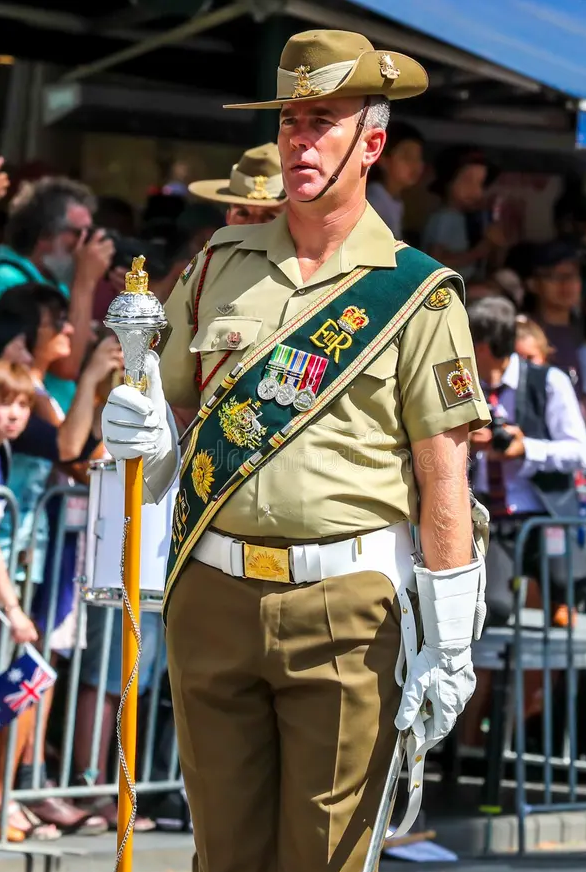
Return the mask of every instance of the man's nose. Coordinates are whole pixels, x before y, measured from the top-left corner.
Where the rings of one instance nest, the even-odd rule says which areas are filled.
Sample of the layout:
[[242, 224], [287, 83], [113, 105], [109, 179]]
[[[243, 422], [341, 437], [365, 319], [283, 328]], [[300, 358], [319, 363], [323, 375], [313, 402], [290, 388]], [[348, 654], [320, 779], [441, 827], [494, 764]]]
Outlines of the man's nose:
[[289, 138], [289, 143], [292, 150], [303, 149], [309, 148], [310, 144], [310, 137], [307, 125], [298, 123], [293, 130], [290, 131]]

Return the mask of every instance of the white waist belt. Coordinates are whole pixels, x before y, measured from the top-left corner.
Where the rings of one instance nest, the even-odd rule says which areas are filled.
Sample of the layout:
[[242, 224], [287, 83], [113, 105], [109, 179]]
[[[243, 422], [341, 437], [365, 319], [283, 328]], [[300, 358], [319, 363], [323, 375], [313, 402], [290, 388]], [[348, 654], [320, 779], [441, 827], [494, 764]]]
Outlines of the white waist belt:
[[[398, 685], [403, 686], [403, 669], [406, 662], [408, 670], [418, 652], [416, 622], [408, 590], [415, 590], [413, 566], [415, 549], [407, 521], [374, 532], [342, 541], [323, 545], [315, 544], [290, 546], [287, 550], [288, 556], [289, 584], [314, 583], [332, 577], [366, 571], [380, 572], [388, 577], [395, 590], [401, 610], [401, 645], [395, 668], [395, 678]], [[252, 578], [251, 570], [245, 571], [246, 553], [243, 541], [208, 530], [193, 549], [192, 558], [234, 577]], [[420, 781], [422, 777], [421, 738], [416, 742], [412, 735], [407, 750], [409, 766], [409, 806], [399, 830], [404, 833], [416, 819], [421, 801]]]

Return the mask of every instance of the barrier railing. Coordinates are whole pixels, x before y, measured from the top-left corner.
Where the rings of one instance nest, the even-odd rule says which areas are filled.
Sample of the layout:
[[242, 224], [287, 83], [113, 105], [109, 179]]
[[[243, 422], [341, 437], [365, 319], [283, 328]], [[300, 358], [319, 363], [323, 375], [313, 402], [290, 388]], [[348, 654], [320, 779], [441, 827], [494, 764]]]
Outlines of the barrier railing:
[[[7, 830], [8, 808], [11, 799], [24, 802], [36, 802], [48, 797], [81, 798], [117, 795], [117, 782], [97, 783], [105, 706], [108, 694], [107, 683], [110, 658], [121, 656], [112, 646], [114, 622], [121, 619], [120, 608], [87, 604], [80, 598], [77, 607], [77, 620], [74, 644], [69, 651], [65, 693], [59, 694], [65, 698], [60, 740], [59, 759], [54, 785], [41, 784], [45, 754], [44, 725], [47, 698], [43, 696], [36, 710], [32, 759], [32, 785], [24, 789], [12, 787], [12, 778], [19, 762], [16, 758], [18, 718], [11, 723], [8, 733], [0, 815], [1, 843]], [[51, 660], [51, 637], [57, 620], [63, 558], [66, 541], [74, 537], [76, 549], [83, 548], [87, 524], [87, 510], [78, 501], [87, 500], [88, 490], [81, 486], [56, 486], [46, 491], [36, 508], [29, 551], [35, 552], [46, 511], [57, 501], [56, 521], [52, 532], [50, 565], [45, 567], [45, 580], [49, 587], [45, 600], [45, 623], [40, 649], [45, 659]], [[161, 621], [157, 630], [156, 647], [145, 722], [141, 723], [139, 732], [144, 739], [141, 765], [137, 772], [137, 790], [139, 794], [176, 791], [182, 789], [176, 741], [168, 755], [169, 763], [165, 779], [152, 780], [157, 733], [165, 655], [163, 626]], [[84, 628], [90, 608], [103, 614], [103, 624], [95, 689], [95, 712], [89, 750], [89, 764], [84, 773], [75, 772], [74, 759], [75, 733], [81, 678]], [[39, 585], [34, 582], [29, 564], [21, 593], [23, 606], [28, 613]], [[5, 499], [13, 531], [18, 529], [19, 518], [17, 501], [9, 490], [0, 488], [0, 499]], [[14, 647], [7, 632], [3, 627], [0, 631], [0, 652], [2, 668], [7, 669]], [[10, 576], [14, 578], [18, 555], [13, 541], [10, 556]], [[85, 783], [74, 783], [74, 777], [84, 775]], [[115, 737], [113, 733], [109, 740], [115, 748]], [[111, 771], [116, 774], [119, 768], [115, 764]], [[72, 499], [78, 502], [72, 511]]]
[[[578, 771], [586, 772], [586, 761], [579, 760], [577, 691], [579, 671], [586, 670], [586, 616], [578, 614], [575, 627], [572, 616], [576, 601], [576, 581], [586, 581], [576, 577], [575, 556], [582, 556], [579, 532], [584, 528], [584, 519], [573, 517], [538, 517], [526, 521], [520, 529], [515, 546], [515, 565], [518, 591], [522, 586], [524, 553], [533, 530], [539, 531], [540, 559], [539, 579], [543, 603], [543, 618], [537, 625], [528, 626], [523, 614], [521, 594], [516, 594], [513, 655], [515, 703], [515, 736], [516, 810], [518, 818], [518, 851], [523, 854], [526, 850], [526, 821], [531, 814], [547, 812], [586, 811], [586, 793], [579, 792]], [[527, 753], [527, 740], [525, 719], [525, 671], [538, 668], [543, 669], [542, 753]], [[547, 553], [546, 528], [556, 528], [563, 531], [563, 548], [558, 547], [556, 559], [564, 561], [565, 585], [561, 586], [552, 580], [551, 567], [552, 555]], [[542, 773], [541, 802], [528, 801], [527, 770], [530, 764]], [[558, 602], [566, 604], [570, 617], [567, 627], [552, 627], [552, 594], [555, 590], [559, 597]], [[554, 785], [553, 770], [565, 772], [564, 786], [567, 800], [555, 801], [560, 786], [559, 781]], [[537, 789], [532, 784], [532, 793]]]

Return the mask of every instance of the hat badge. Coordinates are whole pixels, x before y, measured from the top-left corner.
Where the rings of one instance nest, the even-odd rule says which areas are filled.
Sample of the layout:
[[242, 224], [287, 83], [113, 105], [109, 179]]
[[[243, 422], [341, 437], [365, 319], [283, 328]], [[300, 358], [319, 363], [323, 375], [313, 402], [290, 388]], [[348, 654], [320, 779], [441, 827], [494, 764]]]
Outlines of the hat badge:
[[260, 175], [253, 178], [255, 188], [247, 194], [247, 198], [253, 200], [263, 200], [272, 199], [271, 196], [267, 190], [266, 185], [268, 178], [265, 176]]
[[293, 92], [291, 96], [293, 99], [298, 98], [304, 98], [318, 96], [323, 92], [320, 88], [314, 88], [309, 77], [310, 67], [301, 65], [294, 70], [294, 73], [297, 77], [297, 81]]
[[385, 54], [379, 59], [381, 75], [385, 78], [392, 80], [396, 80], [400, 75], [400, 70], [395, 65], [393, 60], [389, 54]]

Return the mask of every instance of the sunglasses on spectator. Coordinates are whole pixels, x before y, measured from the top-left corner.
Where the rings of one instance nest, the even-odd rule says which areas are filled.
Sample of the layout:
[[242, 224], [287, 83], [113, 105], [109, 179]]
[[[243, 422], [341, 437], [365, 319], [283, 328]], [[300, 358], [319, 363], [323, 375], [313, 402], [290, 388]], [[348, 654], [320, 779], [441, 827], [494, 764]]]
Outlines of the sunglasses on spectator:
[[45, 327], [53, 329], [57, 333], [61, 333], [69, 322], [69, 317], [67, 312], [56, 313], [50, 312], [50, 320], [40, 324], [40, 327]]

